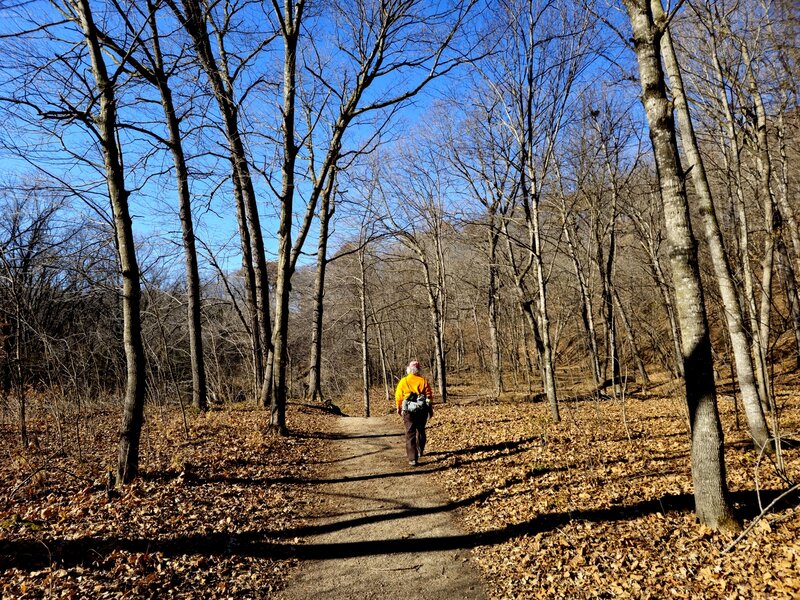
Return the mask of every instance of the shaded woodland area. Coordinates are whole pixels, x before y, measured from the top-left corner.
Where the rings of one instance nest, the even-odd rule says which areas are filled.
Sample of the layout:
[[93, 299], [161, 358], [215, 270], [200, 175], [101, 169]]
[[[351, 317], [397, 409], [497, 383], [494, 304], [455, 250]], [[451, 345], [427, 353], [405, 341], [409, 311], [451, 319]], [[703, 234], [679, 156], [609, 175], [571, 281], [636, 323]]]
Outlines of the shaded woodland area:
[[[588, 595], [580, 581], [565, 587], [536, 574], [537, 556], [555, 570], [592, 564], [585, 549], [597, 535], [627, 557], [600, 569], [647, 573], [668, 555], [632, 556], [630, 532], [607, 523], [655, 518], [664, 541], [675, 532], [675, 555], [719, 553], [742, 532], [770, 546], [772, 588], [755, 587], [741, 561], [758, 546], [739, 543], [707, 564], [707, 588], [675, 588], [684, 593], [795, 595], [796, 569], [800, 341], [799, 108], [800, 12], [790, 0], [660, 1], [381, 1], [40, 0], [0, 3], [0, 414], [4, 488], [0, 528], [6, 594], [39, 594], [65, 576], [84, 595], [79, 575], [103, 589], [146, 594], [195, 584], [187, 574], [205, 560], [218, 594], [267, 594], [303, 556], [281, 531], [299, 530], [304, 516], [302, 484], [325, 459], [325, 434], [336, 410], [367, 417], [392, 411], [394, 387], [410, 357], [418, 358], [435, 385], [442, 480], [471, 532], [506, 530], [473, 543], [485, 572], [498, 598], [551, 589], [551, 595]], [[169, 491], [175, 515], [201, 514], [208, 536], [181, 540], [154, 508]], [[636, 597], [672, 591], [631, 578], [620, 589]], [[244, 555], [260, 582], [225, 583]], [[522, 525], [489, 509], [509, 496]], [[562, 557], [552, 548], [551, 529], [568, 538]], [[223, 563], [207, 564], [222, 540], [227, 549]], [[612, 474], [626, 480], [625, 490], [608, 491]], [[480, 491], [466, 506], [459, 496], [472, 485]], [[595, 589], [616, 595], [619, 589], [595, 582]], [[106, 558], [86, 558], [97, 543]], [[128, 584], [114, 578], [130, 567]], [[770, 527], [768, 510], [782, 511]]]

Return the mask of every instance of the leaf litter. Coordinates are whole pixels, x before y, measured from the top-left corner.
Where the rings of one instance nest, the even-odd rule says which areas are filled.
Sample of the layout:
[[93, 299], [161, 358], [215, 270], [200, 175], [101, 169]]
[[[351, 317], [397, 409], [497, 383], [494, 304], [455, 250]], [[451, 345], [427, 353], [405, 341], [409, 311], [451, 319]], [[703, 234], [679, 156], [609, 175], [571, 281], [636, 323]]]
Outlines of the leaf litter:
[[[0, 505], [0, 590], [3, 598], [63, 597], [68, 598], [155, 597], [201, 597], [218, 598], [266, 597], [279, 588], [297, 562], [292, 556], [292, 545], [300, 541], [286, 532], [302, 524], [299, 514], [305, 507], [301, 480], [311, 475], [325, 447], [321, 438], [301, 434], [284, 439], [265, 435], [266, 412], [253, 409], [230, 409], [189, 416], [191, 438], [185, 439], [180, 412], [155, 414], [145, 426], [142, 443], [141, 477], [118, 492], [107, 488], [107, 472], [114, 451], [117, 420], [110, 410], [90, 416], [79, 462], [74, 453], [46, 445], [54, 440], [42, 429], [31, 428], [37, 446], [23, 455], [3, 461], [0, 471], [6, 492]], [[291, 418], [301, 432], [316, 432], [319, 415], [294, 409]], [[17, 448], [12, 425], [2, 425], [3, 447]], [[25, 481], [31, 469], [38, 469], [38, 476]]]
[[[796, 493], [778, 504], [726, 554], [722, 551], [735, 537], [699, 526], [694, 519], [685, 411], [678, 400], [652, 390], [647, 397], [627, 397], [624, 406], [616, 400], [563, 401], [561, 424], [551, 424], [546, 405], [510, 398], [497, 403], [475, 396], [472, 389], [453, 387], [453, 401], [439, 407], [429, 426], [428, 459], [436, 465], [436, 481], [456, 504], [460, 525], [473, 535], [473, 562], [479, 565], [492, 598], [800, 598], [800, 510]], [[323, 471], [327, 457], [325, 439], [334, 429], [334, 416], [290, 403], [289, 422], [294, 434], [287, 438], [265, 436], [266, 413], [255, 409], [228, 409], [190, 417], [191, 439], [185, 440], [179, 411], [162, 411], [146, 423], [141, 478], [116, 496], [105, 488], [108, 459], [114, 455], [116, 414], [99, 411], [84, 426], [81, 460], [77, 460], [73, 441], [32, 428], [39, 445], [25, 453], [15, 450], [14, 425], [4, 423], [0, 432], [7, 455], [0, 468], [6, 492], [0, 505], [0, 585], [3, 597], [152, 597], [267, 598], [282, 587], [298, 564], [292, 550], [304, 540], [294, 534], [317, 509], [305, 487]], [[735, 506], [747, 526], [787, 485], [767, 459], [757, 457], [744, 427], [736, 429], [731, 402], [721, 399], [729, 485]], [[800, 437], [800, 394], [781, 396], [781, 425], [785, 437]], [[800, 468], [800, 449], [790, 445], [784, 452], [787, 479], [796, 482]]]
[[[466, 504], [459, 514], [465, 526], [493, 541], [474, 550], [494, 598], [800, 598], [800, 527], [799, 494], [791, 494], [726, 554], [722, 552], [734, 537], [697, 525], [693, 511], [688, 428], [679, 402], [652, 394], [646, 398], [626, 398], [624, 409], [620, 401], [594, 399], [562, 403], [562, 424], [551, 424], [545, 403], [477, 401], [437, 412], [440, 421], [432, 427], [429, 437], [452, 467], [442, 473], [453, 502], [479, 496], [481, 501]], [[747, 525], [787, 484], [766, 459], [759, 460], [745, 428], [735, 429], [732, 405], [719, 401], [725, 428], [727, 476], [734, 504]], [[793, 395], [780, 399], [783, 435], [796, 438], [800, 429], [800, 397]], [[795, 482], [800, 474], [800, 450], [795, 446], [783, 451], [787, 476]]]

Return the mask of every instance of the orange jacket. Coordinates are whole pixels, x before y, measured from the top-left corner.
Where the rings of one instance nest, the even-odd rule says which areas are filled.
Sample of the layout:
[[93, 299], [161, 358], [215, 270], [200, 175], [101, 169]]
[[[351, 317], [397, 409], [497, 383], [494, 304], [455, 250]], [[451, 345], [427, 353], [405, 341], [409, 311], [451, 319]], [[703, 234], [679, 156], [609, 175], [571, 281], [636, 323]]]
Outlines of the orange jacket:
[[408, 394], [413, 392], [419, 394], [424, 394], [428, 399], [432, 400], [432, 393], [431, 386], [425, 378], [412, 373], [407, 375], [398, 382], [395, 393], [395, 397], [397, 408], [401, 408], [403, 400]]

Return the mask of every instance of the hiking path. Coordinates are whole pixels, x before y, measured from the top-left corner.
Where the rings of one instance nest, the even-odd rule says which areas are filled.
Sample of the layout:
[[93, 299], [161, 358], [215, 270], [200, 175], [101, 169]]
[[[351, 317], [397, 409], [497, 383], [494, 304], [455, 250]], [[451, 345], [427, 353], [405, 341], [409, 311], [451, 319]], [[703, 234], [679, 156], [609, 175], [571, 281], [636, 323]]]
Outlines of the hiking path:
[[[405, 455], [403, 426], [396, 414], [368, 418], [338, 417], [331, 436], [331, 458], [322, 468], [320, 478], [308, 482], [309, 506], [313, 508], [298, 543], [298, 556], [303, 560], [298, 571], [278, 596], [279, 600], [412, 598], [422, 600], [487, 599], [476, 565], [472, 563], [467, 535], [459, 527], [452, 514], [455, 509], [435, 480], [445, 458], [435, 452], [422, 457], [421, 464], [415, 467], [408, 465]], [[429, 436], [429, 449], [435, 450], [435, 436]]]

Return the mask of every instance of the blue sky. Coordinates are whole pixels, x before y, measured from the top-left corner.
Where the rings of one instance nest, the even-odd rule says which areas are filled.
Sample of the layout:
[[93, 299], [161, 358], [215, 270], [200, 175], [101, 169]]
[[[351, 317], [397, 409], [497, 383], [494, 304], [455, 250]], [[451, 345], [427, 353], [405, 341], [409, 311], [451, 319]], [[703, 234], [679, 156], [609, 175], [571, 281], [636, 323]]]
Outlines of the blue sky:
[[[206, 175], [193, 177], [191, 184], [195, 202], [194, 214], [197, 236], [220, 253], [218, 258], [227, 269], [237, 269], [240, 261], [235, 209], [228, 179], [229, 167], [226, 161], [223, 136], [213, 127], [217, 111], [213, 102], [191, 80], [198, 77], [197, 70], [188, 65], [178, 74], [186, 88], [175, 96], [179, 106], [192, 106], [194, 115], [184, 123], [188, 151], [202, 153], [190, 161], [190, 169]], [[180, 228], [177, 216], [177, 198], [169, 153], [144, 134], [128, 130], [123, 144], [135, 235], [143, 243], [157, 242], [167, 248], [164, 260], [181, 265]], [[51, 173], [82, 188], [90, 181], [96, 193], [102, 193], [102, 171], [98, 169], [99, 153], [82, 126], [52, 123], [60, 137], [47, 137], [48, 122], [10, 123], [0, 138], [30, 148], [24, 151], [29, 160], [42, 171]], [[279, 114], [280, 82], [272, 76], [281, 71], [282, 45], [274, 41], [262, 51], [243, 72], [239, 93], [247, 86], [257, 84], [249, 93], [242, 120], [255, 166], [275, 176], [277, 171], [275, 143], [268, 138]], [[155, 91], [136, 86], [120, 96], [120, 121], [163, 133]], [[393, 117], [395, 139], [407, 135], [443, 89], [457, 84], [462, 74], [456, 71], [452, 77], [433, 84]], [[276, 249], [277, 209], [275, 196], [264, 178], [254, 171], [268, 260], [274, 258]], [[48, 15], [57, 18], [48, 2], [33, 2], [23, 7], [0, 3], [0, 34], [30, 26], [23, 21], [28, 14], [34, 22], [42, 22]], [[0, 63], [4, 75], [0, 77], [0, 96], [9, 96], [19, 92], [19, 79], [12, 79], [25, 66], [13, 61], [13, 53], [6, 52]], [[37, 170], [6, 147], [0, 146], [0, 177], [29, 174]], [[242, 20], [247, 26], [236, 39], [244, 47], [255, 47], [263, 37], [265, 17], [254, 13]], [[59, 34], [76, 40], [75, 49], [67, 49], [75, 58], [74, 62], [64, 61], [58, 68], [65, 70], [76, 67], [87, 77], [85, 60], [81, 64], [79, 36], [72, 28], [58, 26]], [[336, 38], [338, 30], [332, 21], [315, 21], [314, 41], [324, 53], [328, 47], [325, 42]], [[30, 53], [19, 55], [25, 58], [48, 46], [62, 50], [67, 47], [38, 33], [31, 36]], [[370, 124], [352, 125], [344, 148], [369, 134]], [[372, 91], [368, 99], [407, 83], [402, 77], [392, 77]], [[302, 212], [310, 184], [300, 175], [295, 211]], [[338, 64], [343, 56], [318, 54], [331, 73], [346, 73]], [[95, 161], [95, 168], [72, 161], [57, 143], [60, 138], [69, 151]], [[40, 82], [43, 98], [57, 90], [58, 76]], [[86, 90], [66, 91], [68, 101], [85, 106]], [[312, 254], [316, 246], [316, 231], [312, 230], [305, 246]], [[12, 44], [20, 51], [17, 40], [0, 40], [0, 52]], [[140, 101], [142, 96], [154, 102], [143, 109]], [[178, 51], [178, 46], [165, 45], [165, 52]], [[75, 203], [77, 214], [87, 209], [79, 202]], [[312, 81], [305, 71], [300, 75], [308, 85]], [[303, 38], [304, 49], [311, 49], [311, 40]], [[348, 233], [341, 225], [337, 231], [342, 238]], [[59, 101], [53, 101], [49, 109], [59, 108]], [[318, 131], [324, 135], [326, 124], [321, 123]], [[313, 262], [313, 256], [300, 261]], [[300, 128], [304, 117], [299, 113]]]

